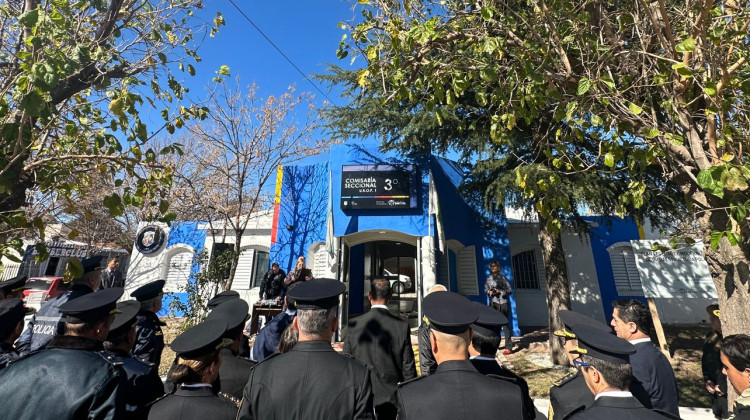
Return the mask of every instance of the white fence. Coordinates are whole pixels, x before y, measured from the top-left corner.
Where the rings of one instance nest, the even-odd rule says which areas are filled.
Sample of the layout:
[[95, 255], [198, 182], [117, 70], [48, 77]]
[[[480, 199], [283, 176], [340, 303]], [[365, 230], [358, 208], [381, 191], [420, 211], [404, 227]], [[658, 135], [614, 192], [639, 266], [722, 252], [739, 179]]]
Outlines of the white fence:
[[0, 272], [0, 281], [8, 280], [18, 275], [21, 263], [6, 263], [2, 265], [2, 272]]

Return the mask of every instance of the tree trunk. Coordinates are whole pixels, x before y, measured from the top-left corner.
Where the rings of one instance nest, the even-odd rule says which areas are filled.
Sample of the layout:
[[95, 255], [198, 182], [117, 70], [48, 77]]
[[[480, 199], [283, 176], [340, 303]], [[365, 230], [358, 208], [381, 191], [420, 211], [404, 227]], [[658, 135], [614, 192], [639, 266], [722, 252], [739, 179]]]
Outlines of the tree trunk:
[[[732, 246], [726, 237], [722, 238], [715, 252], [710, 245], [710, 235], [712, 231], [723, 231], [727, 229], [729, 219], [725, 209], [727, 203], [712, 196], [707, 196], [702, 192], [698, 192], [693, 195], [693, 199], [697, 202], [721, 210], [707, 211], [699, 221], [703, 236], [704, 248], [704, 255], [716, 288], [721, 313], [720, 317], [723, 337], [738, 334], [750, 334], [750, 227], [746, 221], [740, 224], [741, 242], [736, 246]], [[732, 386], [728, 386], [729, 390], [728, 401], [730, 410], [737, 396]]]
[[566, 262], [560, 232], [552, 232], [547, 229], [547, 220], [538, 215], [540, 228], [539, 237], [544, 262], [547, 287], [547, 299], [549, 315], [549, 339], [552, 362], [558, 365], [569, 365], [569, 360], [563, 348], [563, 339], [554, 335], [554, 331], [563, 328], [563, 324], [558, 315], [558, 310], [569, 310], [571, 305], [570, 292], [570, 286], [567, 276]]

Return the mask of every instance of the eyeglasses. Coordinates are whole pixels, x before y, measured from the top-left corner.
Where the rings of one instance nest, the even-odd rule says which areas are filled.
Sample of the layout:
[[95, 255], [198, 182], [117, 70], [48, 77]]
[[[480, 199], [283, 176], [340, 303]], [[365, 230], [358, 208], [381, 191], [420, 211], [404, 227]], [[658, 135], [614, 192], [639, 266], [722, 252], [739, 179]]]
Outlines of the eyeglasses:
[[573, 362], [574, 366], [579, 367], [589, 367], [592, 366], [588, 363], [583, 362], [577, 359], [574, 359]]

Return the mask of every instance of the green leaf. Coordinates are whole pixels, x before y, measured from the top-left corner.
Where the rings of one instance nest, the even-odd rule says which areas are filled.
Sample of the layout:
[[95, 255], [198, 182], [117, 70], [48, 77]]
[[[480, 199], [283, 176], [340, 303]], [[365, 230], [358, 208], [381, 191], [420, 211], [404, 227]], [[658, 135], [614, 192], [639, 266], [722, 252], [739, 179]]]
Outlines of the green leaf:
[[638, 115], [642, 113], [643, 111], [643, 109], [639, 106], [631, 102], [630, 102], [628, 106], [628, 108], [634, 115]]
[[726, 235], [730, 245], [735, 246], [740, 243], [740, 235], [734, 232], [727, 232]]
[[718, 232], [711, 232], [710, 237], [710, 245], [713, 250], [716, 251], [718, 247], [720, 240], [721, 240], [725, 233], [724, 231], [720, 231]]
[[588, 92], [591, 87], [592, 83], [591, 82], [588, 78], [581, 78], [579, 81], [577, 89], [577, 96], [581, 96]]
[[489, 7], [483, 6], [485, 7], [481, 7], [481, 15], [484, 20], [490, 20], [493, 16], [494, 13], [492, 9]]
[[612, 153], [609, 152], [605, 154], [604, 159], [604, 164], [609, 167], [612, 168], [614, 165], [614, 157]]
[[159, 209], [160, 213], [164, 214], [167, 213], [167, 212], [169, 208], [169, 202], [166, 200], [160, 200], [159, 205]]
[[604, 76], [599, 79], [600, 80], [611, 89], [613, 90], [617, 87], [616, 86], [612, 78], [608, 76]]
[[660, 135], [660, 131], [656, 128], [650, 127], [652, 128], [649, 128], [645, 129], [643, 134], [645, 138], [650, 139], [652, 139]]
[[187, 71], [190, 76], [194, 76], [195, 74], [195, 70], [194, 66], [193, 66], [189, 64], [187, 67]]
[[34, 9], [19, 16], [18, 21], [20, 24], [27, 28], [33, 28], [37, 23], [39, 19], [39, 9]]
[[115, 193], [110, 194], [112, 195], [106, 195], [103, 201], [104, 206], [109, 210], [110, 215], [117, 217], [121, 216], [124, 212], [124, 207], [120, 196]]
[[677, 52], [683, 53], [688, 52], [692, 52], [695, 50], [696, 44], [696, 40], [692, 38], [688, 38], [677, 44], [675, 48]]
[[229, 66], [225, 65], [222, 65], [219, 70], [218, 73], [220, 75], [226, 76], [230, 76], [230, 70]]
[[727, 173], [725, 188], [730, 191], [744, 191], [748, 189], [748, 184], [741, 172], [738, 168], [731, 168]]
[[707, 95], [712, 96], [716, 96], [717, 92], [717, 86], [716, 82], [711, 82], [707, 83], [704, 89], [704, 91]]

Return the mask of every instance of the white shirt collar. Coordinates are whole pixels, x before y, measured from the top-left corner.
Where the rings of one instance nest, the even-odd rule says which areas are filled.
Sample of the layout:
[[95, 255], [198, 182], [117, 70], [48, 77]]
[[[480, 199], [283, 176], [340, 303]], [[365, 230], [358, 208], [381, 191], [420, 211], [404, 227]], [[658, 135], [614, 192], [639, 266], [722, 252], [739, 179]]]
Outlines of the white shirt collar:
[[470, 359], [483, 360], [489, 360], [494, 361], [497, 359], [493, 358], [479, 355], [475, 356], [470, 356]]
[[201, 383], [194, 383], [192, 384], [183, 384], [182, 383], [181, 388], [188, 389], [193, 389], [211, 387], [213, 386], [211, 384]]
[[646, 342], [651, 342], [651, 338], [650, 337], [646, 337], [644, 338], [635, 339], [631, 340], [627, 340], [633, 345]]
[[296, 315], [296, 309], [291, 309], [287, 308], [285, 312], [286, 314], [291, 315]]
[[620, 390], [616, 391], [607, 391], [601, 392], [595, 396], [595, 400], [599, 399], [601, 397], [611, 397], [624, 398], [631, 397], [633, 396], [631, 392], [629, 391], [625, 391]]
[[385, 305], [379, 304], [375, 304], [371, 306], [371, 309], [376, 309], [376, 308], [388, 310], [388, 307]]

